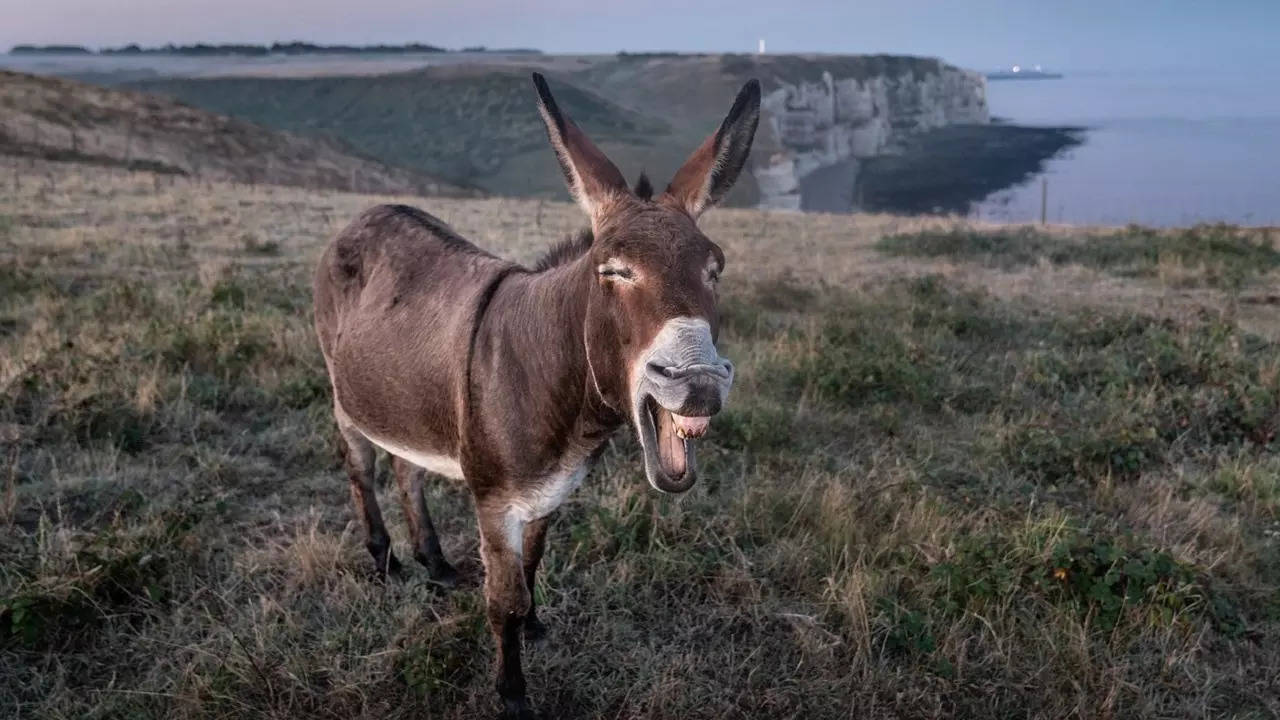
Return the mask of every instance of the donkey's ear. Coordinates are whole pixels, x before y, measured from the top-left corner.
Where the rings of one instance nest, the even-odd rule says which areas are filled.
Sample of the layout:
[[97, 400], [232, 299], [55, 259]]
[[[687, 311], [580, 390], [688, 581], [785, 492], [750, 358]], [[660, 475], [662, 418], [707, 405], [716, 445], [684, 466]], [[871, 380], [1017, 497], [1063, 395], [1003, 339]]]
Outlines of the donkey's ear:
[[532, 76], [538, 96], [538, 107], [546, 128], [549, 139], [565, 177], [571, 196], [595, 221], [610, 196], [631, 193], [624, 178], [617, 168], [558, 107], [543, 76], [535, 72]]
[[696, 219], [705, 210], [716, 203], [731, 189], [747, 159], [758, 123], [761, 92], [760, 81], [752, 79], [744, 85], [719, 129], [700, 146], [677, 172], [665, 192]]

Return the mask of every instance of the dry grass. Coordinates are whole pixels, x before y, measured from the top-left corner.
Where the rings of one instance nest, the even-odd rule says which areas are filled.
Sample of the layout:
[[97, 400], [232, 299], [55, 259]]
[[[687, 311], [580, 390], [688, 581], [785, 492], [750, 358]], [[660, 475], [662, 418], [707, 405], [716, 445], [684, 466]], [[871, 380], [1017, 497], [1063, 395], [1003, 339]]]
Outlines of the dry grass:
[[[622, 432], [587, 482], [558, 514], [538, 590], [552, 636], [528, 654], [532, 697], [548, 717], [1271, 717], [1280, 712], [1280, 479], [1280, 351], [1271, 320], [1242, 298], [1261, 297], [1280, 280], [1274, 270], [1232, 288], [1188, 281], [1195, 267], [1131, 278], [1080, 265], [891, 257], [875, 248], [886, 235], [955, 230], [955, 220], [717, 212], [705, 224], [727, 253], [724, 346], [741, 372], [733, 398], [704, 449], [705, 480], [683, 498], [658, 498], [643, 482], [632, 441]], [[0, 629], [0, 715], [26, 717], [480, 717], [494, 712], [475, 534], [466, 495], [443, 482], [431, 490], [431, 507], [468, 585], [438, 594], [420, 573], [384, 587], [371, 583], [333, 452], [323, 368], [310, 332], [309, 270], [324, 241], [374, 197], [169, 181], [53, 164], [0, 199]], [[416, 201], [480, 244], [526, 260], [581, 223], [575, 208], [532, 200]], [[393, 536], [406, 540], [391, 490], [383, 490]]]

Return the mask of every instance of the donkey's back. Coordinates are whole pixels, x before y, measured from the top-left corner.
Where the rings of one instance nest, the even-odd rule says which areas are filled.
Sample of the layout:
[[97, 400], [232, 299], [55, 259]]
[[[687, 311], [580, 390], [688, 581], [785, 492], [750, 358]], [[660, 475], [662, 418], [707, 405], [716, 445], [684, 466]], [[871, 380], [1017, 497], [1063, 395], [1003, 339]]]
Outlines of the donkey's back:
[[431, 438], [430, 453], [456, 457], [457, 415], [474, 319], [488, 291], [513, 265], [480, 250], [435, 217], [406, 205], [379, 205], [364, 212], [333, 240], [321, 257], [314, 280], [315, 325], [334, 389], [336, 408], [385, 445], [419, 445], [425, 437]]

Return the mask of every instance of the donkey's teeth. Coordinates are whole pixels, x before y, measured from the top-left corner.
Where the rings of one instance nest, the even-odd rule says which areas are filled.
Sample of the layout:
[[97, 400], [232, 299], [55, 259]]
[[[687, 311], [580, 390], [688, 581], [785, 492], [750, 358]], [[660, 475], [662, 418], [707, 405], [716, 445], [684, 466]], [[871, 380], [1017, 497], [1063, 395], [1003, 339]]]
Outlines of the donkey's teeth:
[[703, 436], [707, 431], [709, 424], [709, 417], [688, 417], [672, 413], [672, 415], [677, 435], [682, 438], [690, 437], [695, 438]]

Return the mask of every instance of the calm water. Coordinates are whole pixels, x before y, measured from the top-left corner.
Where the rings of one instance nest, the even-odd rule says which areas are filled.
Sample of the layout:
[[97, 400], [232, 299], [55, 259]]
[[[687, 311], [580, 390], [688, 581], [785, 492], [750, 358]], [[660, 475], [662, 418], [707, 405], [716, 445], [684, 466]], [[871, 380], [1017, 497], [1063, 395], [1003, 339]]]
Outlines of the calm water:
[[[1109, 224], [1139, 223], [1164, 226], [1219, 221], [1253, 225], [1280, 225], [1280, 95], [1275, 74], [1256, 71], [1225, 70], [1221, 72], [1069, 73], [1061, 80], [989, 82], [988, 99], [992, 114], [1020, 124], [1088, 126], [1084, 144], [1048, 162], [1043, 176], [1048, 182], [1047, 214], [1050, 221]], [[1038, 220], [1041, 206], [1041, 176], [1024, 185], [994, 194], [978, 209], [983, 218], [1017, 221]]]

